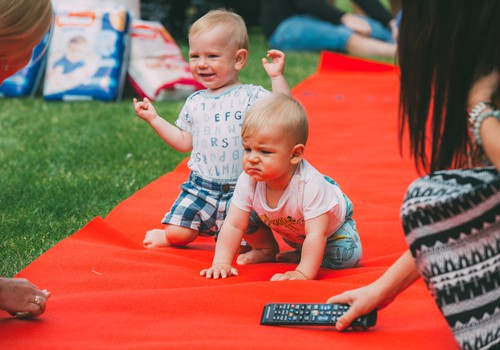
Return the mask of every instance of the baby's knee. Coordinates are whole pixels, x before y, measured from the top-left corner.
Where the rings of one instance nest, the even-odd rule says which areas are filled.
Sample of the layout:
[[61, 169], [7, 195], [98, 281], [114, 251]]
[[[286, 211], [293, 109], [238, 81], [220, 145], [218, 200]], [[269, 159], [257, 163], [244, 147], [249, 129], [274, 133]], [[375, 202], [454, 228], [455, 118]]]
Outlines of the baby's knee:
[[341, 269], [354, 268], [358, 266], [360, 262], [362, 254], [361, 242], [357, 239], [347, 238], [327, 244], [322, 263], [322, 267], [333, 269]]
[[179, 246], [184, 246], [188, 244], [194, 240], [198, 236], [198, 232], [192, 229], [187, 228], [173, 225], [168, 225], [165, 230], [165, 236], [167, 241], [170, 245]]

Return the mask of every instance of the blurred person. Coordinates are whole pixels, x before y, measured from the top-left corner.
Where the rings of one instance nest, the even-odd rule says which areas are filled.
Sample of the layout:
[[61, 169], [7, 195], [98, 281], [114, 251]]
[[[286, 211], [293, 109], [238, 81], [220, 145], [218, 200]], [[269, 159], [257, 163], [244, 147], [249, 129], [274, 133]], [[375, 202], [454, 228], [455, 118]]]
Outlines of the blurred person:
[[325, 0], [275, 0], [271, 1], [263, 1], [261, 10], [263, 30], [270, 46], [283, 51], [316, 51], [327, 50], [364, 57], [374, 56], [392, 59], [395, 55], [397, 46], [394, 42], [391, 23], [394, 19], [391, 14], [379, 1], [367, 0], [357, 0], [353, 1], [367, 15], [365, 16], [345, 12], [338, 9]]
[[[42, 39], [51, 27], [53, 20], [53, 12], [50, 0], [0, 0], [0, 84], [7, 78], [26, 66], [32, 58], [32, 50]], [[4, 310], [19, 318], [27, 318], [40, 316], [45, 310], [47, 299], [50, 293], [45, 290], [41, 290], [26, 279], [16, 278], [0, 278], [0, 310]]]

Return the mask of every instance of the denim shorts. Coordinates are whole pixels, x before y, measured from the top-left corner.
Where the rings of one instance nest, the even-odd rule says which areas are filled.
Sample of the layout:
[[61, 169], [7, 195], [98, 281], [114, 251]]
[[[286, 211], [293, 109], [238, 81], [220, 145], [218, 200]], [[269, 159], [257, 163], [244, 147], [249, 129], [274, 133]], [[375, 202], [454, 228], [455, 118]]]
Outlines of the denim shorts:
[[[356, 227], [356, 223], [352, 217], [353, 213], [353, 205], [350, 199], [344, 194], [343, 194], [346, 204], [346, 216], [344, 222], [337, 231], [328, 238], [321, 266], [325, 268], [334, 269], [339, 269], [352, 268], [358, 266], [361, 259], [362, 251], [361, 242]], [[298, 244], [284, 240], [287, 244], [296, 249], [301, 250], [302, 246]], [[326, 180], [333, 185], [338, 187], [338, 184], [332, 179], [326, 176], [325, 175]]]
[[[347, 43], [354, 32], [343, 24], [335, 25], [310, 15], [295, 15], [284, 20], [275, 30], [269, 39], [269, 45], [273, 48], [285, 51], [314, 51], [329, 50], [337, 52], [346, 52]], [[371, 28], [371, 38], [387, 42], [394, 42], [391, 30], [385, 27], [380, 23], [368, 17], [363, 17], [369, 24]]]

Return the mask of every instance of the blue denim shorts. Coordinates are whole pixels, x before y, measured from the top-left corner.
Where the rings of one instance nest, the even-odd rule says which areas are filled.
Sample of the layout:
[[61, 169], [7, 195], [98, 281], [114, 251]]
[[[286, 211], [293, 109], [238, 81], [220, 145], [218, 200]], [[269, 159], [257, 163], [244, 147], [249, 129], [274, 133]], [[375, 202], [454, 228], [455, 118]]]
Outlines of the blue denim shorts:
[[[346, 52], [347, 43], [354, 32], [344, 25], [335, 25], [310, 15], [296, 15], [286, 19], [277, 27], [272, 35], [269, 39], [269, 45], [273, 48], [285, 51], [314, 51], [329, 50], [337, 52]], [[387, 42], [393, 42], [392, 32], [380, 23], [368, 17], [363, 17], [369, 24], [371, 28], [371, 38], [377, 39]]]
[[[343, 194], [346, 204], [346, 214], [345, 221], [335, 233], [329, 237], [324, 252], [324, 254], [321, 266], [325, 268], [338, 269], [352, 268], [358, 266], [361, 259], [362, 251], [361, 242], [356, 227], [356, 223], [352, 217], [353, 213], [353, 205], [350, 199], [344, 194]], [[296, 249], [302, 249], [301, 245], [285, 240], [287, 244]], [[332, 179], [326, 176], [325, 175], [326, 180], [335, 186], [339, 187], [337, 183]]]

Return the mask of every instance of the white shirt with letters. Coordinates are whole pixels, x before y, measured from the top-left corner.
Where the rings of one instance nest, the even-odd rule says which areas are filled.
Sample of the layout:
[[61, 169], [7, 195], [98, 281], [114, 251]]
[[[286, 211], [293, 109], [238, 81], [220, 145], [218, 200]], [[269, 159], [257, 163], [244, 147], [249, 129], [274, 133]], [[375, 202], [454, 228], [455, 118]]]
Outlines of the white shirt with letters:
[[192, 134], [193, 146], [188, 166], [191, 170], [201, 177], [212, 180], [221, 180], [231, 182], [235, 182], [243, 170], [242, 165], [243, 150], [241, 136], [241, 128], [244, 117], [252, 104], [258, 99], [271, 93], [269, 91], [259, 86], [248, 84], [240, 84], [216, 94], [210, 94], [205, 90], [199, 90], [188, 97], [175, 124], [180, 128]]

